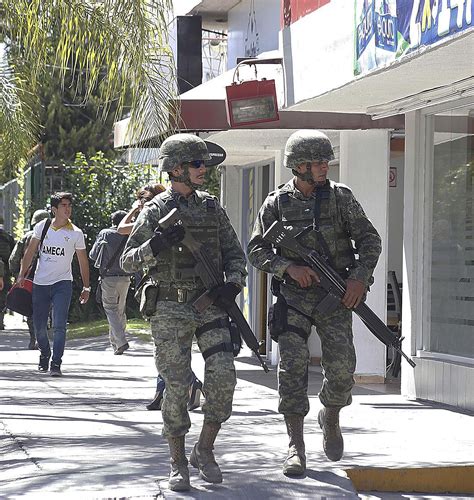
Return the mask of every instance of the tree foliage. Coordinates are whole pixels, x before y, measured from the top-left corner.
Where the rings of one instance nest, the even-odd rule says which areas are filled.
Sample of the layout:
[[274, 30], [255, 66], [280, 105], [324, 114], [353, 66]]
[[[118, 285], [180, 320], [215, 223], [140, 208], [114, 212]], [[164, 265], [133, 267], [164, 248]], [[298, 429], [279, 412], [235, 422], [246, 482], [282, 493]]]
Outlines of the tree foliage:
[[110, 227], [110, 215], [117, 210], [129, 210], [134, 200], [137, 189], [149, 182], [153, 175], [151, 167], [140, 165], [121, 165], [106, 158], [103, 152], [99, 152], [89, 159], [82, 153], [77, 153], [74, 164], [65, 170], [65, 188], [73, 194], [75, 201], [73, 215], [74, 223], [80, 227], [87, 236], [88, 248], [94, 242], [99, 231], [105, 227]]
[[[120, 165], [106, 158], [103, 153], [99, 152], [89, 160], [83, 153], [78, 153], [73, 165], [65, 169], [65, 189], [73, 193], [74, 199], [72, 218], [74, 224], [83, 230], [86, 240], [87, 251], [90, 250], [100, 230], [111, 226], [111, 214], [117, 210], [129, 210], [134, 199], [137, 189], [143, 185], [149, 183], [153, 175], [152, 168], [141, 165]], [[94, 294], [85, 306], [79, 306], [78, 299], [82, 288], [78, 285], [74, 288], [69, 319], [73, 321], [90, 319], [98, 314], [98, 309], [93, 299]], [[73, 266], [74, 284], [81, 283], [78, 264], [74, 259]], [[94, 290], [98, 281], [98, 270], [91, 265], [91, 283]]]
[[113, 104], [116, 108], [114, 118], [121, 118], [124, 107], [130, 98], [130, 133], [136, 137], [156, 137], [168, 129], [169, 103], [176, 95], [174, 65], [167, 38], [171, 0], [0, 0], [0, 165], [15, 163], [20, 158], [26, 158], [29, 150], [36, 144], [40, 131], [38, 116], [38, 94], [51, 74], [57, 74], [61, 82], [71, 81], [71, 89], [82, 88], [85, 103], [95, 94], [101, 105], [101, 116], [106, 118]]
[[220, 200], [221, 176], [221, 171], [219, 166], [216, 167], [210, 168], [207, 169], [205, 177], [205, 182], [203, 186], [203, 189], [214, 195]]
[[78, 151], [84, 153], [87, 158], [93, 157], [101, 150], [107, 158], [113, 159], [118, 157], [118, 152], [113, 149], [113, 126], [116, 106], [112, 104], [111, 111], [105, 119], [100, 119], [102, 105], [99, 97], [94, 92], [85, 102], [83, 89], [74, 88], [70, 82], [63, 86], [61, 81], [53, 76], [42, 88], [40, 98], [41, 102], [40, 119], [43, 128], [42, 132], [41, 141], [44, 147], [44, 153], [48, 164], [72, 163]]

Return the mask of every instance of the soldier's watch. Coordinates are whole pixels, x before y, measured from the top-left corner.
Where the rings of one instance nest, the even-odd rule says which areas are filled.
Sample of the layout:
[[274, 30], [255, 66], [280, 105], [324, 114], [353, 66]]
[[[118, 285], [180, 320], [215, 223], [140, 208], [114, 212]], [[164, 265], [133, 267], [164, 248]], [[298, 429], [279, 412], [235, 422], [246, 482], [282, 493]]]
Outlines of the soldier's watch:
[[88, 287], [84, 287], [83, 286], [82, 291], [88, 292], [91, 292], [91, 288], [90, 286]]

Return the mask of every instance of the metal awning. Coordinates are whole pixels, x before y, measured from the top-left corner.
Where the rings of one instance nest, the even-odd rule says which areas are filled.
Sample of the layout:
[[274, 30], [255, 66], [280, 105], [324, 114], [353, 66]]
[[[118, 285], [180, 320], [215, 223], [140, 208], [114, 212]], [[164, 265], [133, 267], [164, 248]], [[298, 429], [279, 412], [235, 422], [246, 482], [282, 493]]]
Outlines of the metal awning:
[[[196, 87], [181, 95], [178, 104], [181, 110], [180, 120], [173, 125], [182, 130], [193, 131], [222, 131], [231, 129], [227, 121], [226, 106], [226, 87], [232, 84], [235, 78], [235, 68], [225, 72], [217, 77]], [[364, 112], [348, 112], [339, 110], [335, 113], [328, 109], [326, 112], [288, 109], [279, 109], [279, 121], [235, 127], [231, 130], [254, 129], [288, 129], [311, 128], [341, 130], [350, 130], [380, 128], [389, 129], [404, 129], [404, 115], [395, 116], [385, 120], [374, 121]], [[283, 73], [281, 66], [275, 65], [258, 64], [258, 68], [251, 66], [245, 66], [239, 69], [239, 76], [244, 80], [260, 78], [272, 79], [276, 81], [278, 103], [285, 103]], [[277, 50], [258, 55], [258, 59], [269, 60], [275, 59], [281, 56]]]
[[[284, 110], [279, 110], [280, 120], [248, 126], [235, 127], [231, 130], [254, 129], [294, 129], [309, 128], [338, 130], [393, 129], [399, 130], [404, 129], [404, 115], [399, 115], [384, 119], [375, 121], [368, 115], [364, 113], [349, 113], [315, 112]], [[179, 103], [181, 107], [181, 116], [177, 126], [180, 130], [195, 131], [216, 131], [230, 130], [230, 126], [227, 121], [225, 100], [189, 99], [182, 99]]]

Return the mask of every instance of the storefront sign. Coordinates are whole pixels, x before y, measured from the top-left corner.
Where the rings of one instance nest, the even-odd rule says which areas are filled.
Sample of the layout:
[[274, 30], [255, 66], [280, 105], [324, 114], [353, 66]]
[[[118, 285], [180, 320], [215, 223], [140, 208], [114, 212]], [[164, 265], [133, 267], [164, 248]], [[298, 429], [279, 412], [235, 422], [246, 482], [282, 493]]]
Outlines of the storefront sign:
[[208, 149], [210, 160], [205, 161], [206, 166], [210, 167], [218, 165], [222, 163], [226, 158], [226, 152], [222, 147], [215, 143], [205, 140], [206, 145]]
[[332, 0], [281, 0], [281, 28], [288, 27], [299, 19], [329, 3]]
[[278, 108], [276, 94], [275, 80], [269, 80], [263, 79], [257, 80], [245, 81], [241, 83], [234, 83], [226, 88], [226, 105], [228, 121], [231, 127], [235, 127], [240, 126], [279, 120]]
[[456, 34], [474, 26], [474, 0], [355, 0], [355, 55], [354, 74], [359, 75], [368, 73], [374, 70], [385, 66], [411, 52], [418, 51], [424, 46], [429, 46], [444, 42]]

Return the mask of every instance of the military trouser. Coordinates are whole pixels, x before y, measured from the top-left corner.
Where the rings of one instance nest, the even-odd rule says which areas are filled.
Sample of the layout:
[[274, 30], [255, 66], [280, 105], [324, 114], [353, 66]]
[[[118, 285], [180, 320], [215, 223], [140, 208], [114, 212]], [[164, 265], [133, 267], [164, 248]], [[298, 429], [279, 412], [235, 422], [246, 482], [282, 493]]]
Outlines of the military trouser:
[[[164, 437], [177, 437], [187, 433], [191, 424], [187, 408], [189, 397], [189, 386], [192, 380], [191, 359], [192, 342], [196, 329], [219, 318], [226, 318], [225, 313], [219, 308], [212, 306], [200, 314], [193, 311], [191, 302], [185, 303], [159, 301], [154, 315], [150, 318], [152, 335], [155, 343], [155, 360], [158, 371], [165, 381], [166, 389], [162, 403], [163, 433]], [[202, 408], [205, 422], [224, 423], [231, 415], [234, 390], [236, 383], [236, 377], [232, 352], [219, 351], [206, 358], [203, 391], [206, 397]], [[219, 327], [203, 332], [197, 340], [201, 353], [221, 343], [230, 343], [230, 330], [226, 327]]]
[[[322, 315], [318, 313], [313, 314], [312, 321], [321, 340], [322, 354], [321, 362], [323, 369], [323, 382], [319, 397], [324, 406], [345, 406], [351, 404], [351, 390], [354, 384], [353, 376], [356, 362], [352, 331], [352, 312], [341, 305], [333, 313]], [[289, 307], [288, 312], [288, 323], [290, 331], [286, 331], [279, 335], [278, 340], [280, 355], [278, 371], [279, 395], [279, 412], [285, 415], [297, 414], [305, 416], [309, 412], [308, 387], [308, 370], [310, 358], [307, 341], [311, 332], [311, 320]], [[292, 327], [299, 332], [291, 331]]]

